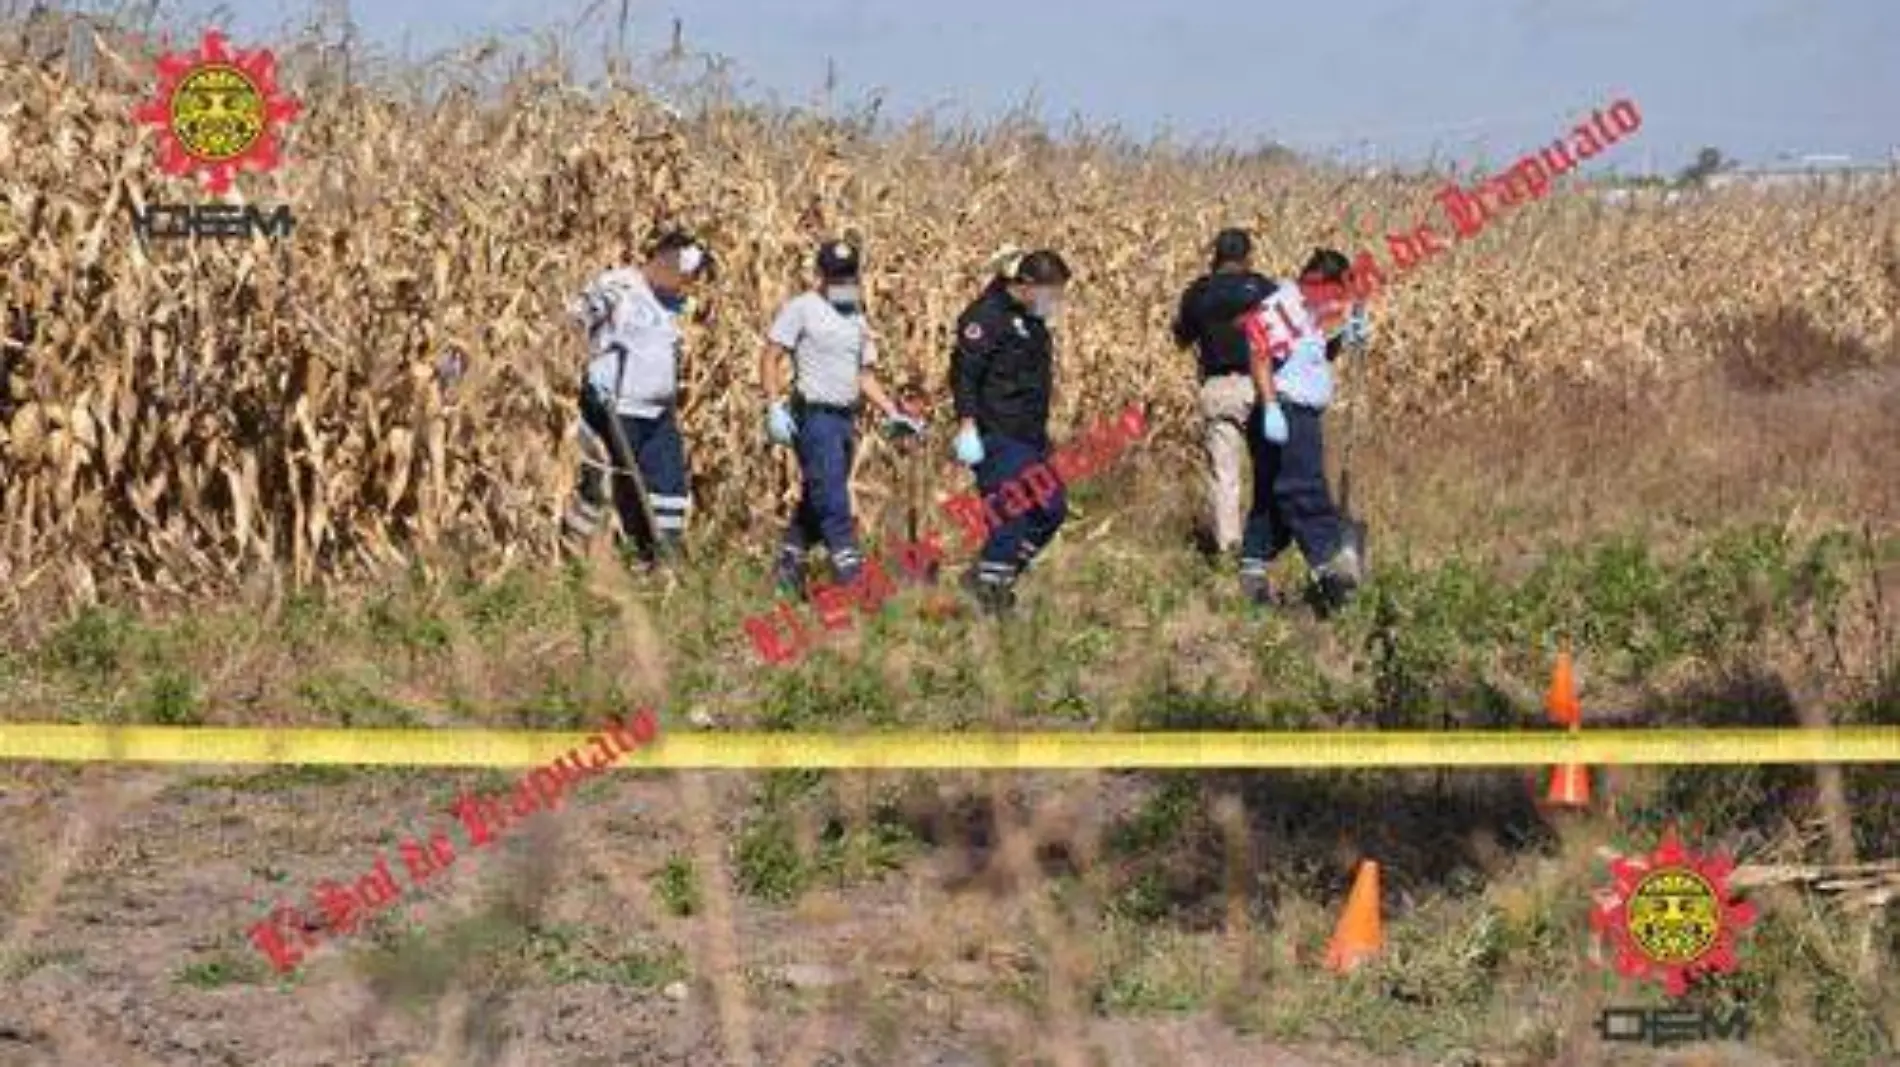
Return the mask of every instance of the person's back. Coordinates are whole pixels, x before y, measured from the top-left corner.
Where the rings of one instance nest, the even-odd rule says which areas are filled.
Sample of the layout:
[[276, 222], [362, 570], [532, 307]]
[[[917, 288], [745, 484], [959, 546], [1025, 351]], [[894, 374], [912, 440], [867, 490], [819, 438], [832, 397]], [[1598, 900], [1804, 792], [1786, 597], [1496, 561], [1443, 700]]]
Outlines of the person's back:
[[1272, 280], [1245, 268], [1225, 265], [1193, 281], [1183, 294], [1173, 329], [1176, 342], [1180, 347], [1194, 346], [1198, 357], [1202, 381], [1227, 374], [1247, 375], [1250, 359], [1247, 338], [1239, 323], [1240, 317], [1275, 291]]
[[782, 307], [769, 332], [769, 339], [792, 353], [795, 389], [802, 401], [842, 408], [855, 408], [859, 402], [860, 376], [864, 368], [876, 362], [876, 347], [865, 318], [860, 314], [843, 314], [819, 292], [807, 291], [791, 299]]
[[580, 299], [589, 333], [587, 381], [621, 414], [651, 419], [672, 405], [677, 391], [680, 332], [673, 313], [663, 306], [640, 269], [619, 267], [597, 276]]
[[1204, 443], [1207, 459], [1206, 487], [1212, 549], [1225, 555], [1242, 544], [1241, 471], [1248, 457], [1247, 426], [1259, 400], [1251, 372], [1251, 347], [1245, 329], [1245, 317], [1275, 291], [1275, 282], [1251, 270], [1251, 241], [1246, 232], [1229, 228], [1215, 237], [1210, 272], [1195, 280], [1183, 293], [1172, 329], [1177, 346], [1196, 349], [1200, 381], [1200, 408], [1204, 421]]
[[1334, 384], [1328, 353], [1328, 341], [1301, 287], [1293, 283], [1279, 286], [1254, 314], [1253, 323], [1262, 337], [1261, 348], [1273, 356], [1276, 391], [1284, 401], [1316, 410], [1324, 410], [1332, 400]]

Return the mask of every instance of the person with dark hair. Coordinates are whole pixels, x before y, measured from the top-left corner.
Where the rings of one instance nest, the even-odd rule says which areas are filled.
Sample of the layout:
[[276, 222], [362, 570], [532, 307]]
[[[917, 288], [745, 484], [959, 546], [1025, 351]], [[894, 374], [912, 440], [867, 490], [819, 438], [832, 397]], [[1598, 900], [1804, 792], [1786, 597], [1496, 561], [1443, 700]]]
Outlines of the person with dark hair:
[[1362, 562], [1347, 536], [1325, 480], [1322, 416], [1334, 393], [1331, 363], [1346, 344], [1364, 343], [1369, 333], [1362, 306], [1353, 305], [1348, 313], [1350, 261], [1335, 249], [1317, 249], [1303, 269], [1296, 285], [1282, 285], [1243, 321], [1252, 355], [1252, 375], [1261, 399], [1249, 439], [1254, 475], [1254, 497], [1243, 537], [1241, 576], [1242, 594], [1257, 604], [1272, 599], [1267, 574], [1271, 562], [1290, 544], [1297, 544], [1313, 573], [1320, 595], [1334, 608], [1344, 603], [1362, 580]]
[[[595, 277], [569, 311], [588, 332], [589, 358], [581, 389], [583, 465], [575, 496], [563, 522], [570, 545], [577, 548], [593, 535], [608, 497], [603, 483], [609, 479], [623, 537], [631, 538], [643, 560], [675, 556], [683, 539], [690, 503], [689, 470], [676, 415], [681, 337], [678, 321], [694, 288], [717, 277], [717, 265], [709, 249], [689, 233], [673, 229], [649, 245], [646, 260], [639, 268], [612, 268]], [[644, 485], [645, 497], [629, 482]]]
[[[979, 491], [986, 501], [1035, 467], [1045, 471], [1050, 449], [1048, 425], [1053, 389], [1054, 351], [1049, 326], [1056, 318], [1072, 272], [1059, 254], [1047, 249], [1023, 254], [1008, 249], [993, 262], [995, 276], [959, 318], [949, 377], [960, 427], [954, 441], [956, 459], [973, 470]], [[1005, 495], [1004, 521], [994, 528], [963, 583], [982, 609], [995, 616], [1013, 608], [1015, 582], [1052, 540], [1066, 518], [1066, 497], [1050, 474], [1031, 501], [1020, 488]]]
[[1252, 242], [1246, 231], [1232, 228], [1221, 231], [1213, 242], [1210, 272], [1193, 281], [1182, 294], [1171, 331], [1178, 348], [1194, 348], [1198, 357], [1204, 446], [1208, 465], [1205, 486], [1212, 546], [1222, 558], [1234, 553], [1242, 542], [1241, 469], [1248, 452], [1248, 426], [1258, 400], [1250, 371], [1250, 352], [1241, 317], [1256, 307], [1277, 288], [1273, 281], [1251, 269]]
[[[860, 252], [854, 244], [842, 240], [823, 243], [816, 256], [817, 287], [792, 298], [780, 309], [767, 334], [771, 345], [760, 367], [769, 401], [767, 436], [777, 444], [795, 448], [801, 473], [801, 500], [782, 540], [776, 571], [780, 590], [800, 600], [805, 597], [804, 568], [809, 545], [820, 539], [825, 543], [836, 582], [847, 586], [858, 580], [863, 562], [852, 515], [848, 481], [856, 439], [855, 423], [861, 395], [872, 400], [885, 415], [890, 433], [922, 433], [923, 423], [902, 411], [884, 391], [874, 372], [878, 352], [864, 311], [860, 283]], [[787, 356], [793, 372], [792, 396], [785, 398]]]

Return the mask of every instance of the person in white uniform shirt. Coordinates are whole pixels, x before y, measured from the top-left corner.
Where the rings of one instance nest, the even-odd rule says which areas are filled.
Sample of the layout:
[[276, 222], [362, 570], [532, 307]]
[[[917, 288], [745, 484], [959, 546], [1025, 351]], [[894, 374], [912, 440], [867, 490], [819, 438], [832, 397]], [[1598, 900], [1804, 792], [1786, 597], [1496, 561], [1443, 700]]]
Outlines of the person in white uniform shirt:
[[[581, 392], [583, 466], [575, 497], [563, 522], [571, 543], [592, 537], [608, 498], [603, 485], [612, 469], [637, 471], [646, 491], [645, 509], [628, 478], [612, 477], [613, 495], [623, 537], [631, 537], [641, 557], [648, 562], [677, 555], [690, 507], [689, 470], [676, 412], [682, 334], [677, 319], [686, 306], [689, 289], [716, 276], [715, 258], [695, 237], [675, 229], [653, 243], [642, 267], [611, 269], [596, 277], [569, 310], [589, 332], [589, 360]], [[622, 454], [609, 419], [616, 420], [628, 454]]]
[[[864, 562], [851, 512], [849, 482], [861, 396], [869, 398], [886, 415], [888, 428], [920, 433], [922, 424], [896, 406], [876, 377], [877, 347], [864, 311], [860, 281], [860, 252], [850, 241], [826, 241], [816, 255], [817, 286], [786, 301], [770, 326], [761, 373], [768, 399], [767, 434], [773, 442], [795, 449], [801, 473], [801, 499], [782, 539], [775, 575], [781, 593], [802, 600], [806, 594], [804, 575], [807, 552], [816, 541], [825, 543], [835, 581], [844, 586], [857, 582]], [[787, 396], [788, 363], [792, 389]]]
[[1243, 320], [1253, 355], [1253, 377], [1261, 402], [1254, 415], [1256, 432], [1249, 435], [1254, 478], [1252, 507], [1246, 519], [1242, 545], [1241, 586], [1243, 595], [1258, 604], [1271, 601], [1267, 575], [1271, 562], [1290, 545], [1297, 544], [1314, 575], [1323, 598], [1335, 606], [1343, 604], [1362, 579], [1361, 562], [1349, 539], [1326, 484], [1322, 416], [1334, 395], [1332, 364], [1344, 344], [1363, 343], [1370, 329], [1361, 308], [1348, 310], [1345, 283], [1351, 264], [1341, 252], [1319, 248], [1304, 267], [1296, 285], [1281, 285]]

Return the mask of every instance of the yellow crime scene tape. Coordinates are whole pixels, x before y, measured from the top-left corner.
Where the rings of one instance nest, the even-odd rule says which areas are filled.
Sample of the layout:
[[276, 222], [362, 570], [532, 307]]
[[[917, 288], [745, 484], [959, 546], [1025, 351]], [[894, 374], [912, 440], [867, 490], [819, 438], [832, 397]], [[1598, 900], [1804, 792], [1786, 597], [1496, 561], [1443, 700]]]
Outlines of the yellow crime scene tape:
[[[639, 769], [908, 769], [919, 770], [1516, 767], [1560, 764], [1685, 765], [1900, 763], [1900, 727], [1853, 727], [1832, 729], [1739, 729], [1433, 732], [1091, 733], [1084, 732], [820, 735], [793, 733], [663, 733], [656, 743], [618, 766]], [[543, 765], [587, 740], [583, 733], [459, 729], [243, 728], [0, 723], [0, 760], [98, 763], [416, 766], [504, 768]]]

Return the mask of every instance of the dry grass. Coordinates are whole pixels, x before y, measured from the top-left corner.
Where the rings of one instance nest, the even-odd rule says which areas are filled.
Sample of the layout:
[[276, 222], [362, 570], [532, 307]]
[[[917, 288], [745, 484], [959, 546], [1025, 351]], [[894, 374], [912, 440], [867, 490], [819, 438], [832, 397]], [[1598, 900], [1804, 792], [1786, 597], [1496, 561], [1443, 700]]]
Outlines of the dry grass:
[[[290, 248], [139, 254], [122, 203], [163, 192], [126, 115], [150, 75], [142, 45], [104, 34], [95, 77], [69, 79], [47, 29], [0, 40], [0, 269], [8, 318], [0, 422], [0, 603], [9, 610], [0, 688], [4, 718], [571, 726], [632, 701], [770, 728], [952, 727], [1385, 724], [1533, 714], [1550, 634], [1577, 626], [1588, 712], [1637, 702], [1659, 722], [1891, 720], [1895, 707], [1895, 449], [1900, 447], [1900, 265], [1892, 197], [1714, 198], [1673, 209], [1612, 209], [1562, 193], [1391, 291], [1369, 383], [1350, 382], [1345, 401], [1371, 411], [1355, 477], [1401, 627], [1366, 608], [1325, 629], [1237, 614], [1182, 549], [1192, 377], [1162, 332], [1173, 298], [1219, 224], [1254, 223], [1271, 262], [1289, 266], [1353, 204], [1422, 215], [1428, 186], [1347, 181], [1258, 157], [1187, 157], [1091, 138], [1060, 146], [1023, 127], [865, 137], [853, 123], [720, 109], [679, 119], [638, 93], [586, 100], [549, 72], [519, 72], [495, 109], [453, 93], [429, 105], [338, 82], [314, 47], [282, 53], [306, 105], [285, 172], [248, 188], [300, 213]], [[504, 862], [467, 875], [427, 931], [324, 957], [291, 996], [236, 967], [250, 896], [308, 884], [366, 850], [389, 812], [431, 811], [452, 777], [268, 772], [87, 796], [63, 768], [8, 768], [0, 818], [0, 1063], [20, 1045], [68, 1062], [291, 1062], [412, 1053], [418, 1062], [832, 1063], [848, 1047], [865, 1063], [1359, 1064], [1463, 1044], [1496, 1063], [1594, 1062], [1585, 1009], [1601, 996], [1576, 958], [1599, 846], [1655, 815], [1702, 815], [1765, 909], [1760, 951], [1736, 985], [1787, 1062], [1871, 1063], [1893, 1051], [1893, 771], [1860, 767], [1820, 779], [1812, 804], [1787, 799], [1807, 771], [1668, 771], [1611, 778], [1616, 814], [1551, 827], [1530, 814], [1515, 776], [748, 776], [611, 781]], [[891, 356], [912, 380], [940, 382], [948, 326], [997, 243], [1053, 243], [1083, 271], [1064, 338], [1060, 421], [1079, 427], [1145, 394], [1157, 439], [1077, 499], [1076, 519], [1029, 596], [1048, 624], [1014, 645], [964, 621], [895, 617], [798, 671], [770, 675], [748, 660], [738, 619], [765, 606], [730, 552], [658, 589], [597, 558], [577, 580], [545, 566], [575, 457], [569, 439], [579, 353], [558, 313], [565, 296], [627, 240], [665, 220], [706, 229], [729, 265], [713, 322], [694, 337], [685, 416], [707, 537], [762, 546], [792, 487], [783, 456], [762, 448], [753, 368], [759, 330], [821, 233], [856, 227], [872, 244], [871, 288]], [[1344, 983], [1313, 968], [1355, 859], [1385, 862], [1393, 950], [1369, 975]], [[887, 529], [897, 470], [873, 442], [855, 480], [866, 528]], [[1616, 534], [1643, 538], [1657, 559], [1611, 568], [1564, 552]], [[1845, 526], [1865, 545], [1847, 565], [1811, 568], [1802, 546]], [[1746, 522], [1773, 530], [1728, 555], [1709, 562], [1704, 538]], [[836, 971], [836, 988], [786, 990], [785, 963]], [[59, 620], [58, 606], [95, 597], [142, 611]], [[450, 350], [470, 355], [471, 377], [445, 390], [433, 370]], [[670, 971], [653, 944], [679, 948], [684, 997], [660, 993]], [[359, 582], [414, 561], [416, 582]]]
[[[429, 102], [399, 88], [345, 87], [314, 45], [284, 47], [285, 81], [307, 105], [290, 138], [288, 168], [246, 187], [257, 201], [292, 203], [300, 223], [287, 247], [138, 248], [126, 206], [186, 195], [156, 178], [150, 141], [127, 117], [150, 83], [150, 49], [125, 34], [94, 35], [95, 63], [75, 78], [60, 25], [6, 38], [0, 164], [9, 214], [0, 242], [10, 324], [0, 448], [1, 582], [13, 604], [88, 600], [106, 585], [146, 594], [228, 590], [244, 581], [311, 583], [445, 550], [491, 566], [548, 556], [576, 457], [570, 438], [580, 353], [559, 312], [565, 297], [635, 237], [674, 220], [703, 228], [728, 263], [712, 324], [692, 336], [684, 411], [705, 537], [756, 536], [793, 488], [785, 457], [761, 446], [753, 354], [769, 312], [797, 283], [814, 238], [854, 227], [870, 242], [869, 291], [899, 377], [938, 384], [950, 325], [988, 252], [1006, 241], [1055, 245], [1082, 271], [1063, 342], [1058, 425], [1079, 425], [1138, 396], [1152, 401], [1162, 452], [1179, 457], [1192, 441], [1191, 380], [1163, 333], [1172, 300], [1216, 226], [1237, 221], [1257, 228], [1266, 262], [1290, 267], [1313, 242], [1331, 240], [1346, 205], [1387, 207], [1396, 218], [1423, 217], [1432, 188], [1414, 180], [1346, 183], [1288, 164], [1235, 155], [1194, 158], [1091, 137], [1060, 144], [1025, 126], [950, 131], [920, 126], [872, 140], [857, 123], [716, 107], [683, 119], [634, 91], [589, 97], [546, 70], [522, 70], [500, 87], [497, 106], [478, 103], [479, 68], [437, 76], [453, 88]], [[1581, 194], [1559, 193], [1397, 286], [1385, 303], [1371, 390], [1380, 419], [1424, 427], [1452, 412], [1546, 394], [1554, 384], [1610, 382], [1633, 392], [1709, 364], [1741, 323], [1800, 307], [1820, 335], [1868, 360], [1890, 360], [1895, 341], [1894, 200], [1870, 194], [1777, 204], [1730, 196], [1668, 210], [1606, 208]], [[871, 443], [854, 480], [862, 512], [873, 526], [897, 493], [889, 453]], [[453, 389], [437, 381], [439, 359], [466, 354], [471, 373]], [[1781, 382], [1778, 356], [1737, 358]]]

